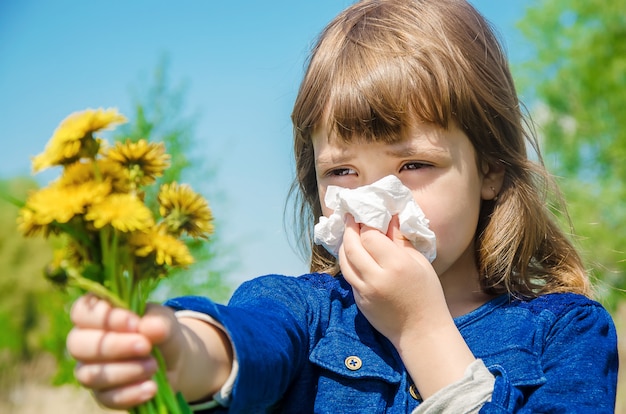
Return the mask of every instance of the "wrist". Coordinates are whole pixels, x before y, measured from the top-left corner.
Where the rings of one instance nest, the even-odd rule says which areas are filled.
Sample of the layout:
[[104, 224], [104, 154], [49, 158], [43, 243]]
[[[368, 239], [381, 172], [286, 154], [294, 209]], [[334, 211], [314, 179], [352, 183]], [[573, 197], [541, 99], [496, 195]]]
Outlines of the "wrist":
[[423, 398], [427, 398], [443, 388], [461, 379], [467, 367], [476, 359], [464, 340], [450, 316], [412, 330], [402, 335], [394, 344], [409, 374]]
[[176, 374], [180, 380], [179, 384], [180, 390], [188, 401], [196, 401], [209, 399], [220, 390], [229, 377], [233, 366], [233, 351], [229, 337], [223, 329], [209, 322], [194, 318], [184, 317], [180, 319], [185, 338], [185, 349], [182, 353], [180, 370]]

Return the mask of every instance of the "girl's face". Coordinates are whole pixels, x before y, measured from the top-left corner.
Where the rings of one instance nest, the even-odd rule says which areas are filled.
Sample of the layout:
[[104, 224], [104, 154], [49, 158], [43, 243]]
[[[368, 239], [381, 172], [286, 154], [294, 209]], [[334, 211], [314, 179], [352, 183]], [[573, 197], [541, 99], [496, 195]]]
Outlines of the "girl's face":
[[465, 134], [454, 125], [447, 130], [428, 124], [423, 124], [410, 129], [406, 139], [393, 144], [377, 143], [367, 143], [358, 140], [346, 145], [322, 129], [313, 134], [313, 142], [318, 189], [323, 215], [328, 216], [333, 212], [323, 204], [328, 185], [354, 188], [372, 183], [388, 175], [396, 175], [412, 192], [414, 198], [430, 221], [430, 227], [436, 235], [438, 256], [432, 264], [442, 280], [448, 274], [453, 278], [457, 275], [466, 277], [476, 273], [474, 238], [477, 226], [480, 206], [483, 199], [493, 199], [502, 185], [503, 171], [495, 172], [486, 168], [479, 168], [474, 148]]

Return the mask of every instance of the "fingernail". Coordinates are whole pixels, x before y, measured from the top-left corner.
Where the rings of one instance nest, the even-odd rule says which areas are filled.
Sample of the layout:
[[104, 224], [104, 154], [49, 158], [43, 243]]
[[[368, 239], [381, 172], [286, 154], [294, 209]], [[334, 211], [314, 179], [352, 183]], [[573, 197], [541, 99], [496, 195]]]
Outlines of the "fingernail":
[[134, 350], [139, 353], [146, 353], [150, 351], [150, 348], [148, 344], [144, 341], [137, 341], [134, 345]]
[[138, 318], [134, 316], [130, 316], [128, 319], [127, 324], [127, 328], [132, 331], [136, 331], [138, 327], [139, 323], [139, 322]]
[[158, 366], [158, 365], [155, 359], [154, 358], [150, 358], [143, 361], [143, 363], [144, 369], [149, 372], [154, 372], [157, 370]]
[[157, 390], [156, 385], [153, 381], [146, 381], [140, 385], [140, 390], [141, 398], [144, 400], [148, 400], [152, 398], [155, 394]]

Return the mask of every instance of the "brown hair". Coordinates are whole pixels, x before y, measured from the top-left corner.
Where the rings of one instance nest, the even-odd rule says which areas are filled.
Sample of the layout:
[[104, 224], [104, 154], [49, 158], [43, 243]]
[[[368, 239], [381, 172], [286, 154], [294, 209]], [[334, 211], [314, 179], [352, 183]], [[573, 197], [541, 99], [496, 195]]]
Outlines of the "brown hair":
[[[322, 126], [332, 130], [334, 135], [347, 142], [357, 137], [369, 141], [393, 142], [402, 138], [408, 127], [415, 121], [431, 123], [446, 128], [453, 122], [464, 131], [474, 146], [479, 163], [505, 167], [504, 183], [496, 201], [483, 201], [476, 236], [476, 254], [483, 291], [495, 294], [507, 292], [530, 297], [549, 292], [568, 291], [589, 294], [588, 279], [578, 253], [559, 227], [546, 203], [548, 195], [561, 203], [559, 195], [548, 190], [556, 188], [542, 163], [536, 139], [529, 128], [524, 128], [524, 120], [506, 58], [490, 24], [465, 0], [364, 0], [351, 6], [334, 19], [321, 34], [312, 54], [294, 106], [292, 117], [294, 128], [294, 151], [297, 175], [291, 194], [296, 196], [300, 242], [311, 251], [311, 271], [339, 272], [336, 260], [320, 246], [312, 245], [312, 228], [321, 211], [317, 188], [312, 141], [312, 131]], [[526, 143], [530, 144], [539, 159], [531, 162], [526, 151]]]

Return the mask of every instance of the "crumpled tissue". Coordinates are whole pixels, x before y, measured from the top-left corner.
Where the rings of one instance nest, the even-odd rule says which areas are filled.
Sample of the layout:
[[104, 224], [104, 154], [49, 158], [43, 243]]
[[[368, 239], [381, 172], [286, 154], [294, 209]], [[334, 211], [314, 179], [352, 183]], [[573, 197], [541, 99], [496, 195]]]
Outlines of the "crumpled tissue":
[[349, 189], [336, 186], [328, 186], [324, 200], [327, 207], [333, 210], [333, 214], [328, 217], [321, 216], [314, 228], [314, 242], [325, 247], [332, 254], [337, 258], [345, 227], [345, 214], [352, 214], [356, 222], [372, 227], [386, 234], [392, 216], [398, 214], [400, 224], [400, 232], [431, 262], [436, 258], [436, 238], [434, 232], [429, 229], [429, 221], [414, 199], [410, 190], [394, 175], [389, 175], [371, 184], [353, 189]]

